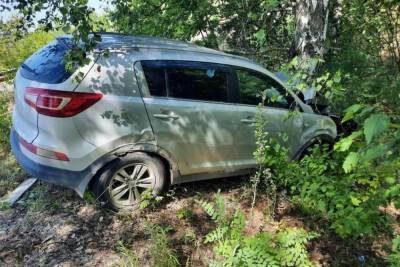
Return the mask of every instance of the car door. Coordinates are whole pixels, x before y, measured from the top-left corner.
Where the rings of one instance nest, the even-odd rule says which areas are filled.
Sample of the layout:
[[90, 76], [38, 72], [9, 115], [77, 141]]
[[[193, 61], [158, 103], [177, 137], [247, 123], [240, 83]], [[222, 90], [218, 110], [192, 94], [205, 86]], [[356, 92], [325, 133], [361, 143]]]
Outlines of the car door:
[[[267, 75], [253, 70], [241, 68], [235, 69], [239, 93], [239, 101], [238, 108], [240, 129], [237, 132], [237, 138], [236, 148], [241, 152], [240, 156], [241, 166], [246, 167], [256, 164], [253, 154], [256, 148], [255, 128], [256, 124], [257, 113], [262, 114], [265, 124], [265, 130], [271, 138], [276, 138], [289, 148], [290, 157], [299, 148], [301, 135], [303, 128], [303, 123], [302, 114], [297, 112], [293, 114], [289, 114], [291, 109], [297, 106], [293, 98], [279, 82]], [[288, 137], [286, 141], [280, 137]], [[259, 102], [264, 102], [259, 106]]]
[[136, 69], [143, 75], [141, 83], [144, 101], [158, 146], [166, 150], [177, 160], [181, 175], [221, 171], [226, 171], [232, 168], [234, 157], [234, 151], [233, 146], [236, 128], [237, 114], [235, 104], [231, 102], [232, 97], [230, 87], [232, 80], [231, 69], [225, 65], [187, 61], [158, 61], [148, 60], [135, 64]]

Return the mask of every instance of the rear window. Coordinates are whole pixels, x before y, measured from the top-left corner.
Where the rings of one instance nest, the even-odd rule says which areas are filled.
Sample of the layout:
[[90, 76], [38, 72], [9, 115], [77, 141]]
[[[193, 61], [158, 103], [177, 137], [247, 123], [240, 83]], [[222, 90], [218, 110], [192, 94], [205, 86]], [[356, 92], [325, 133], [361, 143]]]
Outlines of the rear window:
[[35, 53], [30, 57], [23, 63], [21, 65], [21, 75], [26, 78], [37, 82], [53, 84], [62, 83], [73, 74], [65, 70], [64, 57], [66, 53], [70, 50], [71, 46], [67, 42], [69, 41], [64, 39], [65, 40], [57, 40], [48, 44]]

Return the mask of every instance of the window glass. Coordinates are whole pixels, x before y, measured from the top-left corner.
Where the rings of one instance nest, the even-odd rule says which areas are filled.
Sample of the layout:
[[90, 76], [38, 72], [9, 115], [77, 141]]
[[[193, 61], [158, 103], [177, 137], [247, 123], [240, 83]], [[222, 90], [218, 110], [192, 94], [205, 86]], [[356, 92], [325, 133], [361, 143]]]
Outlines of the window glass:
[[72, 44], [70, 40], [64, 39], [59, 39], [48, 44], [28, 58], [25, 62], [21, 64], [21, 75], [26, 78], [35, 81], [43, 83], [55, 84], [63, 82], [71, 76], [72, 72], [66, 71], [64, 61], [64, 57], [67, 52], [72, 48]]
[[150, 94], [150, 95], [155, 96], [166, 96], [165, 72], [163, 67], [152, 65], [151, 63], [143, 61], [142, 64], [142, 68], [144, 72]]
[[228, 77], [227, 72], [217, 69], [211, 67], [207, 68], [177, 67], [167, 67], [168, 79], [168, 96], [171, 97], [200, 100], [213, 101], [227, 101], [228, 89]]
[[255, 72], [246, 70], [238, 69], [236, 71], [239, 83], [240, 93], [240, 103], [252, 105], [258, 105], [262, 100], [263, 94], [265, 98], [265, 105], [267, 106], [283, 108], [289, 108], [293, 100], [286, 90], [279, 83], [265, 75]]

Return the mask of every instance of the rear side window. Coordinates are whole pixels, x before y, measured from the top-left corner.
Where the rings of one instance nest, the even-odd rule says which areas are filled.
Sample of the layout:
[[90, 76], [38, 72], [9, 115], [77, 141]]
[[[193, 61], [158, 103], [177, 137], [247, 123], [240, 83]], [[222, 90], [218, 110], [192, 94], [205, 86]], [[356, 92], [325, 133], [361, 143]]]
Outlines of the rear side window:
[[193, 68], [167, 68], [169, 87], [168, 96], [178, 98], [211, 101], [220, 101], [222, 102], [227, 101], [228, 83], [227, 72], [220, 71], [212, 68], [197, 69]]
[[50, 43], [35, 53], [30, 57], [23, 63], [21, 65], [21, 75], [26, 78], [31, 80], [43, 83], [55, 84], [63, 82], [73, 74], [65, 70], [64, 57], [65, 55], [71, 48], [67, 42], [67, 40], [57, 40]]
[[228, 80], [229, 74], [227, 70], [222, 68], [216, 64], [203, 63], [199, 62], [179, 61], [142, 61], [142, 66], [151, 96], [165, 96], [175, 98], [198, 100], [224, 102], [228, 101]]

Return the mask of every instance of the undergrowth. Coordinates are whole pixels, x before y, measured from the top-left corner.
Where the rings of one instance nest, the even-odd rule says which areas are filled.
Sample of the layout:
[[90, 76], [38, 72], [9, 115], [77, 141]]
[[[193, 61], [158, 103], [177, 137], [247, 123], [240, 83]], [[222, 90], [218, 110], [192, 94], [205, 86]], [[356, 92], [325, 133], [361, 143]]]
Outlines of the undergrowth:
[[210, 262], [210, 266], [311, 266], [314, 264], [310, 261], [307, 249], [307, 245], [310, 240], [318, 236], [318, 234], [313, 232], [308, 232], [301, 228], [283, 227], [277, 233], [266, 232], [262, 232], [255, 235], [246, 235], [244, 232], [246, 224], [243, 212], [239, 209], [235, 211], [233, 215], [228, 215], [225, 208], [225, 202], [218, 193], [214, 203], [199, 201], [199, 203], [216, 224], [216, 228], [207, 234], [204, 239], [205, 244], [213, 244], [217, 257]]
[[[382, 212], [382, 208], [394, 204], [396, 208], [400, 208], [399, 157], [400, 132], [398, 119], [396, 115], [386, 111], [380, 106], [357, 105], [348, 108], [343, 120], [356, 119], [360, 128], [348, 136], [341, 139], [335, 146], [334, 150], [330, 151], [328, 146], [324, 146], [319, 143], [308, 151], [307, 155], [299, 161], [289, 161], [289, 152], [285, 145], [284, 139], [271, 138], [265, 131], [265, 123], [259, 115], [256, 132], [257, 146], [255, 157], [259, 164], [258, 179], [257, 184], [265, 185], [262, 191], [270, 195], [276, 195], [276, 190], [282, 191], [287, 190], [293, 203], [308, 215], [326, 220], [333, 231], [342, 238], [357, 238], [366, 237], [377, 241], [382, 235], [391, 236], [396, 231], [391, 227], [397, 224], [394, 217]], [[393, 244], [399, 244], [394, 239]]]

